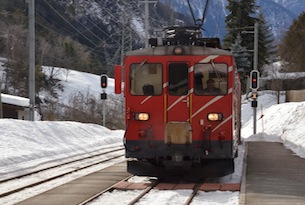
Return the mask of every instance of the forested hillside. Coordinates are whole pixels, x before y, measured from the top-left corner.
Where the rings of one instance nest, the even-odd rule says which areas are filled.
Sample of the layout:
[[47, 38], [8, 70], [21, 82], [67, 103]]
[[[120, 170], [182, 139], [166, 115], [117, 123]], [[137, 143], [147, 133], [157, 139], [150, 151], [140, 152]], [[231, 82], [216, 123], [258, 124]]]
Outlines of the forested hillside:
[[[87, 1], [76, 0], [72, 1], [42, 0], [36, 0], [36, 32], [38, 36], [36, 49], [38, 50], [37, 57], [38, 64], [66, 67], [77, 70], [80, 70], [96, 74], [107, 73], [111, 75], [111, 69], [114, 64], [120, 63], [121, 55], [121, 44], [124, 38], [128, 44], [123, 50], [129, 50], [133, 48], [138, 48], [144, 45], [143, 37], [144, 19], [144, 7], [139, 2], [133, 1], [133, 3], [122, 1], [95, 1], [91, 0]], [[7, 41], [13, 41], [13, 36], [17, 37], [17, 33], [20, 33], [20, 28], [26, 39], [27, 31], [27, 5], [24, 0], [1, 0], [0, 5], [0, 14], [1, 36], [0, 41], [2, 49], [0, 51], [2, 55], [8, 56], [7, 50], [3, 49], [5, 47], [11, 47], [11, 45], [7, 45]], [[158, 28], [162, 28], [168, 24], [169, 19], [172, 19], [173, 12], [169, 12], [170, 9], [160, 2], [154, 6], [150, 6], [150, 20], [151, 27]], [[176, 22], [172, 21], [173, 24], [184, 22], [186, 18], [180, 14], [175, 14], [175, 19], [181, 19]], [[20, 27], [17, 32], [16, 27]]]

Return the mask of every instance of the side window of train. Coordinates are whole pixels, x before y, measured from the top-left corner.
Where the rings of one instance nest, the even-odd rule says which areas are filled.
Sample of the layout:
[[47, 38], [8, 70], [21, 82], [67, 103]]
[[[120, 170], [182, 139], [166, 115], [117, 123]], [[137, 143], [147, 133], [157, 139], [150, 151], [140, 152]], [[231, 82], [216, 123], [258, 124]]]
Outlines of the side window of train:
[[194, 93], [197, 95], [224, 95], [227, 93], [228, 83], [228, 68], [227, 64], [221, 63], [215, 63], [211, 62], [213, 63], [196, 64], [195, 66], [194, 73]]
[[168, 91], [169, 95], [177, 96], [186, 95], [188, 94], [188, 64], [186, 63], [170, 63], [168, 67]]
[[132, 64], [130, 67], [130, 91], [131, 95], [161, 95], [162, 93], [162, 65], [157, 63], [139, 63], [137, 64]]

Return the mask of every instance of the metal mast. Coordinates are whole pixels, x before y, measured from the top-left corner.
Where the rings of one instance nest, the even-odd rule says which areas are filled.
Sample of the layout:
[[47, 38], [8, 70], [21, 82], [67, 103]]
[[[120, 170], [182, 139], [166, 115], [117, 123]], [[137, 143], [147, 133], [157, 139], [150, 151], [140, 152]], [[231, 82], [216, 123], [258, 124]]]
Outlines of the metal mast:
[[27, 1], [29, 8], [28, 17], [29, 15], [29, 90], [30, 106], [29, 121], [34, 121], [35, 101], [35, 0], [27, 0]]
[[132, 50], [132, 35], [131, 26], [131, 21], [132, 5], [131, 0], [126, 0], [128, 1], [124, 1], [123, 6], [123, 16], [122, 23], [123, 21], [122, 35], [121, 40], [122, 38], [121, 47], [121, 64], [123, 64], [123, 58], [126, 52]]
[[145, 14], [144, 18], [145, 22], [144, 20], [145, 24], [144, 26], [145, 28], [144, 27], [145, 32], [145, 48], [148, 48], [149, 46], [149, 41], [148, 43], [149, 37], [149, 3], [157, 3], [157, 1], [154, 1], [147, 0], [143, 1], [140, 1], [140, 3], [144, 3], [145, 7]]

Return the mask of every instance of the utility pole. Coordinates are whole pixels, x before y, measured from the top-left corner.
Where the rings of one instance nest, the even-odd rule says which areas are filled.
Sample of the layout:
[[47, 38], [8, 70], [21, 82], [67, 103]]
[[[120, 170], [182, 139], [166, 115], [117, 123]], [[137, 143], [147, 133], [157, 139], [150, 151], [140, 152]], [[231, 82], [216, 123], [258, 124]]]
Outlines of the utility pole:
[[132, 50], [132, 32], [130, 24], [131, 20], [131, 15], [130, 15], [132, 11], [132, 5], [131, 0], [127, 0], [129, 1], [124, 1], [123, 6], [123, 24], [121, 42], [121, 65], [123, 65], [123, 59], [126, 52]]
[[29, 18], [29, 89], [30, 107], [29, 120], [34, 122], [35, 104], [35, 0], [26, 0], [28, 4], [29, 10], [28, 14]]
[[[259, 23], [255, 22], [254, 27], [254, 57], [253, 68], [256, 72], [258, 69], [258, 24]], [[256, 134], [257, 114], [257, 91], [255, 88], [253, 91], [253, 99], [255, 102], [254, 101], [253, 112], [253, 133]], [[259, 76], [259, 73], [258, 74]]]
[[3, 114], [2, 101], [2, 94], [1, 96], [2, 88], [2, 81], [0, 81], [0, 119], [3, 118]]
[[140, 1], [140, 3], [144, 3], [145, 5], [145, 23], [144, 28], [145, 26], [144, 30], [145, 28], [145, 48], [148, 48], [149, 44], [148, 40], [149, 38], [149, 3], [157, 3], [157, 1], [154, 1], [146, 0], [144, 1]]
[[253, 69], [250, 74], [250, 88], [252, 92], [252, 96], [253, 102], [252, 100], [253, 114], [253, 134], [256, 134], [257, 116], [256, 118], [257, 112], [257, 90], [259, 86], [259, 74], [260, 76], [258, 69], [258, 28], [259, 24], [256, 22], [255, 21], [254, 27], [254, 31], [242, 31], [242, 33], [250, 33], [254, 34], [254, 49], [250, 51], [254, 52], [253, 59]]
[[103, 101], [103, 126], [106, 127], [106, 104], [105, 99], [106, 101], [107, 97], [106, 89], [108, 85], [108, 76], [104, 74], [102, 75], [101, 76], [101, 88], [103, 89], [103, 93], [101, 93], [101, 98]]
[[258, 70], [258, 24], [259, 23], [255, 22], [254, 27], [254, 60], [253, 58], [254, 62], [254, 70]]

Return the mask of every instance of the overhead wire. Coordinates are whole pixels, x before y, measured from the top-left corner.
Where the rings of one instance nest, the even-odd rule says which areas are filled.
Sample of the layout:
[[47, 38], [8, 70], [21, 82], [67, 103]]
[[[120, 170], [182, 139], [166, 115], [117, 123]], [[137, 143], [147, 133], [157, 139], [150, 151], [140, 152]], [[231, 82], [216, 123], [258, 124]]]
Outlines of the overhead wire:
[[[119, 48], [120, 46], [120, 42], [114, 38], [113, 37], [114, 33], [110, 35], [100, 28], [98, 25], [102, 20], [99, 21], [95, 23], [88, 17], [85, 19], [93, 25], [90, 27], [85, 26], [85, 25], [78, 21], [79, 25], [85, 30], [81, 30], [77, 28], [72, 24], [62, 15], [46, 0], [43, 1], [49, 6], [50, 10], [51, 9], [61, 18], [74, 30], [77, 32], [73, 35], [69, 35], [72, 37], [78, 35], [82, 36], [85, 39], [92, 44], [88, 49], [92, 51], [94, 51], [104, 53], [99, 50], [95, 50], [98, 48], [103, 47], [107, 44], [108, 40], [114, 41]], [[113, 20], [119, 23], [121, 23], [117, 16], [113, 15], [107, 8], [102, 5], [100, 1], [96, 2]], [[95, 28], [102, 32], [106, 37], [107, 35], [107, 39], [102, 39], [93, 32], [92, 33], [92, 28]], [[87, 31], [98, 40], [102, 43], [98, 44], [92, 40], [87, 37], [85, 33]], [[56, 22], [52, 21], [51, 25], [54, 24], [58, 27], [61, 27], [61, 29], [69, 33], [72, 33], [68, 29], [61, 26]], [[59, 33], [54, 30], [45, 26], [41, 23], [39, 23], [39, 25], [60, 35], [60, 37], [64, 35]], [[131, 27], [127, 27], [127, 28], [130, 32], [134, 32], [132, 28]], [[40, 16], [42, 15], [37, 11]], [[51, 24], [49, 22], [45, 21], [49, 24]]]
[[[97, 47], [98, 49], [101, 45], [105, 44], [108, 45], [105, 42], [110, 39], [116, 43], [119, 47], [121, 43], [119, 42], [110, 35], [108, 34], [97, 26], [96, 27], [96, 28], [109, 38], [106, 39], [106, 41], [104, 40], [99, 37], [89, 29], [87, 29], [90, 33], [100, 40], [102, 43], [98, 45], [89, 40], [89, 39], [81, 33], [84, 31], [81, 31], [76, 28], [57, 11], [45, 0], [44, 0], [52, 10], [56, 12], [59, 16], [73, 28], [77, 31], [78, 34], [80, 34], [92, 43], [95, 46], [90, 50], [96, 50]], [[100, 8], [107, 12], [107, 14], [113, 18], [116, 22], [120, 23], [120, 20], [114, 15], [105, 8], [107, 7], [102, 6], [99, 2], [95, 2], [102, 7]], [[131, 32], [133, 32], [133, 30], [131, 27], [127, 27], [127, 29]], [[91, 19], [87, 17], [87, 19], [90, 23], [94, 24], [91, 20]], [[79, 23], [82, 27], [86, 28], [80, 21]], [[77, 35], [76, 33], [75, 35]]]
[[[93, 46], [87, 48], [91, 51], [93, 51], [104, 54], [104, 52], [95, 49], [100, 48], [102, 44], [105, 44], [105, 40], [104, 40], [99, 37], [89, 29], [80, 22], [79, 23], [81, 26], [87, 30], [93, 35], [100, 41], [103, 43], [99, 44], [99, 45], [90, 40], [90, 39], [82, 33], [86, 31], [81, 31], [74, 26], [63, 16], [51, 5], [45, 0], [44, 0], [47, 5], [58, 15], [77, 32], [77, 33], [73, 35], [76, 36], [78, 34], [80, 35], [90, 42]], [[99, 30], [103, 32], [105, 34], [109, 36], [108, 34], [103, 31], [99, 28]], [[92, 23], [93, 23], [90, 19], [86, 19]], [[119, 42], [116, 41], [116, 42], [119, 46]], [[115, 41], [113, 38], [111, 39]]]
[[61, 36], [64, 36], [64, 34], [60, 33], [57, 31], [53, 30], [53, 29], [48, 27], [43, 24], [44, 23], [45, 23], [51, 27], [55, 27], [52, 25], [56, 25], [56, 27], [57, 27], [64, 30], [66, 33], [70, 33], [72, 32], [67, 29], [67, 28], [60, 25], [55, 21], [52, 21], [52, 23], [49, 22], [45, 19], [46, 18], [41, 15], [43, 14], [40, 14], [39, 10], [34, 11], [36, 12], [35, 15], [40, 17], [39, 19], [43, 21], [43, 23], [40, 23], [40, 22], [36, 20], [35, 23], [39, 24], [39, 25], [44, 27], [45, 28], [50, 31], [52, 31], [56, 33]]
[[43, 0], [54, 12], [58, 15], [69, 25], [82, 36], [91, 43], [91, 44], [96, 46], [97, 45], [88, 38], [88, 37], [81, 33], [81, 31], [80, 31], [73, 25], [63, 16], [51, 5], [50, 4], [47, 0]]
[[[67, 36], [54, 30], [47, 26], [37, 21], [35, 21], [37, 22], [35, 23], [39, 25], [45, 29], [49, 30], [51, 32], [55, 33], [59, 36], [63, 37], [67, 37]], [[88, 50], [93, 51], [96, 49], [90, 47], [86, 47]], [[101, 51], [94, 51], [102, 54], [104, 53]]]
[[[94, 25], [90, 28], [87, 27], [80, 22], [77, 22], [86, 30], [82, 31], [78, 29], [74, 26], [63, 16], [46, 0], [43, 1], [59, 16], [77, 32], [74, 36], [79, 34], [80, 35], [82, 36], [91, 43], [95, 47], [91, 47], [91, 50], [95, 50], [101, 46], [106, 44], [108, 43], [104, 43], [110, 39], [114, 42], [119, 46], [121, 44], [117, 40], [112, 37], [113, 36], [108, 34], [103, 30], [101, 29], [96, 25], [100, 22], [96, 23], [92, 22], [92, 20], [91, 19], [87, 17], [86, 20]], [[100, 1], [95, 3], [102, 7], [100, 8], [102, 9], [115, 21], [120, 23], [120, 20], [107, 9], [106, 8], [108, 7], [103, 6]], [[83, 33], [87, 31], [88, 31], [100, 41], [103, 43], [97, 44], [92, 41], [86, 36]], [[107, 39], [105, 40], [102, 39], [93, 32], [92, 33], [91, 28], [93, 28], [95, 27], [105, 35], [107, 36]], [[126, 28], [130, 31], [128, 32], [133, 32], [133, 30], [130, 26]]]

